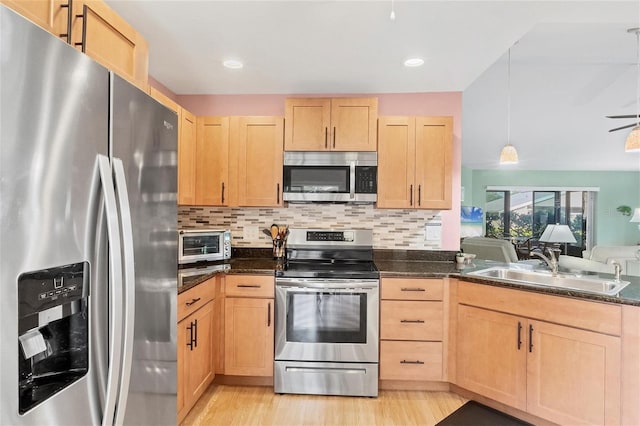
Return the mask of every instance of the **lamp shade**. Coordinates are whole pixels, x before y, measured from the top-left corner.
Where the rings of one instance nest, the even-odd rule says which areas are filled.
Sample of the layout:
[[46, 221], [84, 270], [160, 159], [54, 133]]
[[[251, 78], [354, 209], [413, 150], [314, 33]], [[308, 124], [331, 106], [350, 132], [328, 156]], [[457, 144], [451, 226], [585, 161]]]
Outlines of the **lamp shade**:
[[502, 149], [500, 154], [499, 161], [500, 164], [517, 164], [519, 161], [517, 152], [515, 147], [510, 144], [506, 144]]
[[539, 240], [539, 241], [543, 242], [560, 243], [576, 243], [576, 240], [571, 231], [568, 225], [550, 224], [546, 226], [546, 227]]
[[625, 144], [625, 152], [640, 152], [640, 126], [635, 126], [627, 137]]
[[636, 207], [634, 210], [634, 212], [630, 220], [630, 222], [636, 222], [640, 223], [640, 207]]

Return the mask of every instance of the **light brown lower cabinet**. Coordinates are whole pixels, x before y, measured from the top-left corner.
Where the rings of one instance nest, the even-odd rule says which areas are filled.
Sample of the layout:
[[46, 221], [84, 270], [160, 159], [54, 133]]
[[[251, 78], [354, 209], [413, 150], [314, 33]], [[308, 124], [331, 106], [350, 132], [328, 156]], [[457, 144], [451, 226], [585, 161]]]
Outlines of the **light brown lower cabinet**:
[[226, 290], [224, 327], [225, 339], [225, 354], [224, 369], [225, 375], [236, 376], [273, 376], [274, 350], [274, 276], [232, 275], [227, 275], [225, 286]]
[[[457, 308], [457, 385], [468, 390], [558, 424], [616, 425], [621, 423], [621, 365], [621, 337], [493, 310], [484, 307], [461, 304]], [[548, 301], [547, 308], [559, 297], [537, 295], [527, 302], [527, 293], [488, 287], [486, 300], [494, 300], [489, 307], [494, 308], [501, 302], [515, 309], [521, 308], [524, 314], [538, 315], [536, 311]], [[610, 324], [620, 319], [619, 308], [611, 306], [611, 312], [602, 311], [604, 305], [567, 299], [566, 305], [577, 302], [575, 314], [595, 318], [602, 314], [603, 321], [611, 317]], [[589, 305], [593, 305], [593, 312], [589, 313]], [[527, 306], [533, 307], [529, 313]], [[567, 311], [572, 312], [569, 305]]]
[[443, 279], [383, 278], [381, 282], [380, 323], [380, 381], [443, 381], [443, 342], [444, 330], [443, 291], [444, 283]]
[[217, 278], [213, 278], [193, 288], [178, 295], [178, 299], [177, 364], [177, 423], [181, 422], [214, 379], [214, 302], [213, 298]]

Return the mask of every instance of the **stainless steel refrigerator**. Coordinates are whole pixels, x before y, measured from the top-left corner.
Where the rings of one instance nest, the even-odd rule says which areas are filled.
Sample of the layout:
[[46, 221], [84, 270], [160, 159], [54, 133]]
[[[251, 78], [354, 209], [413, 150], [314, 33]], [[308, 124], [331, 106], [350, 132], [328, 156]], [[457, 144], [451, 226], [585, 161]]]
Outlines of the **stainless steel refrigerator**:
[[176, 114], [65, 43], [0, 4], [0, 341], [0, 425], [175, 424], [176, 416], [177, 119]]

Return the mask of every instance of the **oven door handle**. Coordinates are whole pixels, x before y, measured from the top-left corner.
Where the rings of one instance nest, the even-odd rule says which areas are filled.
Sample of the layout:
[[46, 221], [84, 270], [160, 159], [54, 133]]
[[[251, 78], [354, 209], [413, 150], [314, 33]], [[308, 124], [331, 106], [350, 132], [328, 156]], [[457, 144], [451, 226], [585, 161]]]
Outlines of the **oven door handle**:
[[346, 288], [379, 288], [379, 280], [375, 279], [350, 280], [332, 279], [321, 280], [315, 279], [280, 278], [279, 278], [276, 278], [275, 285], [281, 287], [292, 287], [325, 289]]

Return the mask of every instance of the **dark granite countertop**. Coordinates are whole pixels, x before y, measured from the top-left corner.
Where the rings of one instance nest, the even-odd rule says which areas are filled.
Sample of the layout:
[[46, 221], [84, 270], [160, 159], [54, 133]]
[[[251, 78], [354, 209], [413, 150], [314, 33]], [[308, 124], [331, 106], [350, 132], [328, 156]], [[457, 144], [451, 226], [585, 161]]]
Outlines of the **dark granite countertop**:
[[451, 261], [447, 262], [443, 261], [426, 261], [412, 260], [408, 261], [400, 260], [376, 260], [375, 263], [380, 272], [381, 277], [442, 277], [455, 276], [459, 275], [459, 271], [456, 267], [456, 263]]
[[[204, 268], [209, 267], [221, 267], [217, 270], [204, 272], [200, 275], [196, 275], [185, 279], [182, 285], [178, 284], [178, 294], [188, 290], [209, 279], [220, 273], [233, 274], [274, 275], [275, 271], [282, 268], [282, 263], [268, 258], [241, 258], [233, 259], [228, 260], [208, 263], [197, 265]], [[189, 265], [184, 265], [184, 267], [179, 269], [179, 275], [181, 270], [193, 268], [195, 266]]]
[[[380, 271], [381, 277], [454, 277], [463, 278], [468, 281], [480, 284], [511, 288], [561, 296], [565, 296], [589, 300], [640, 306], [640, 277], [630, 276], [623, 276], [622, 279], [631, 283], [616, 296], [610, 296], [548, 286], [511, 283], [490, 278], [468, 276], [469, 272], [494, 266], [507, 265], [498, 262], [475, 260], [472, 265], [458, 266], [453, 260], [456, 252], [440, 251], [375, 250], [374, 262]], [[184, 285], [178, 288], [178, 293], [185, 291], [210, 278], [219, 273], [233, 274], [237, 273], [274, 275], [276, 270], [282, 268], [282, 263], [264, 256], [268, 251], [259, 251], [260, 257], [239, 257], [224, 261], [207, 263], [207, 266], [222, 265], [226, 268], [190, 278]], [[255, 253], [246, 251], [234, 253], [240, 255], [250, 255]], [[602, 277], [613, 278], [612, 274], [598, 274]]]

